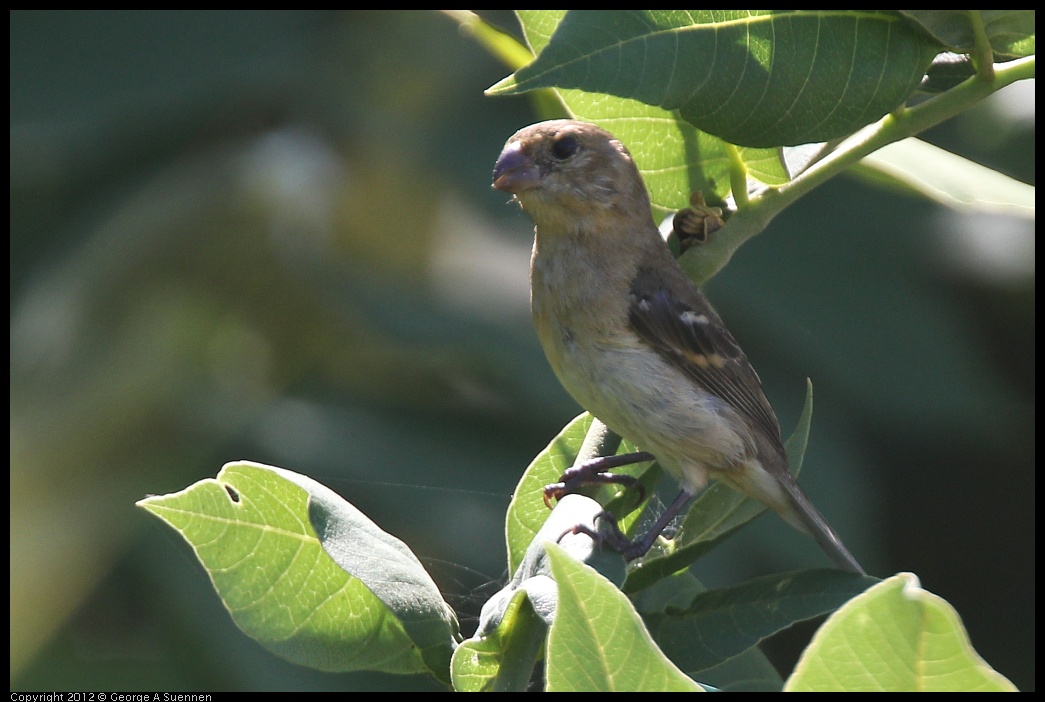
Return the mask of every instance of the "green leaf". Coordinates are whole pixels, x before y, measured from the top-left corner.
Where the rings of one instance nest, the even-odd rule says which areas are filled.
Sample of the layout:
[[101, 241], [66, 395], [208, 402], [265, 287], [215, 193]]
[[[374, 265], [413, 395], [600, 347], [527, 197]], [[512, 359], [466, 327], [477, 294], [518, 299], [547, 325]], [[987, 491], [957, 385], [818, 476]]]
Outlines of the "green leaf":
[[[770, 636], [799, 622], [832, 612], [853, 597], [879, 581], [875, 578], [829, 569], [769, 575], [752, 580], [737, 586], [699, 593], [685, 608], [667, 608], [665, 612], [644, 615], [651, 633], [661, 647], [679, 667], [693, 675], [711, 667], [719, 665], [753, 647]], [[701, 632], [715, 632], [713, 637], [700, 636]]]
[[657, 647], [631, 603], [615, 586], [592, 568], [573, 559], [557, 545], [549, 544], [547, 550], [558, 591], [558, 608], [548, 635], [546, 662], [547, 691], [701, 691], [701, 687], [675, 666]]
[[916, 88], [941, 46], [892, 11], [576, 11], [567, 12], [534, 61], [488, 90], [493, 94], [514, 94], [540, 88], [576, 89], [619, 96], [674, 112], [698, 128], [737, 145], [768, 147], [832, 140], [851, 133], [901, 105]]
[[881, 148], [863, 159], [855, 168], [862, 174], [872, 178], [880, 176], [911, 189], [939, 203], [957, 210], [988, 212], [1035, 219], [1035, 187], [1021, 182], [1003, 174], [918, 139], [909, 138]]
[[945, 600], [921, 588], [916, 575], [900, 573], [876, 585], [852, 600], [828, 619], [814, 637], [785, 686], [789, 691], [892, 691], [896, 692], [931, 691], [1015, 691], [1015, 687], [980, 658], [972, 647], [959, 616]]
[[[673, 539], [667, 542], [663, 540], [630, 570], [624, 586], [624, 592], [636, 592], [665, 577], [686, 567], [731, 534], [760, 515], [766, 508], [763, 504], [736, 491], [717, 481], [703, 491], [690, 506], [682, 525]], [[807, 392], [802, 412], [795, 430], [785, 445], [792, 473], [797, 477], [801, 471], [811, 423], [813, 395], [811, 381], [807, 381]]]
[[778, 692], [782, 689], [783, 680], [773, 665], [758, 648], [753, 648], [719, 665], [700, 672], [699, 677], [704, 685], [726, 692]]
[[463, 642], [454, 652], [451, 664], [451, 674], [455, 691], [462, 692], [505, 692], [526, 690], [545, 638], [546, 628], [540, 617], [536, 614], [526, 592], [522, 590], [516, 590], [496, 627], [491, 631], [476, 636]]
[[[899, 11], [917, 23], [950, 50], [961, 53], [971, 53], [975, 51], [976, 33], [974, 21], [982, 22], [984, 33], [994, 53], [1009, 58], [1028, 56], [1035, 54], [1035, 10], [922, 10], [924, 11]], [[974, 20], [973, 15], [978, 15], [978, 20]]]
[[205, 479], [180, 492], [143, 499], [137, 505], [161, 518], [182, 535], [192, 547], [238, 627], [274, 653], [292, 662], [326, 671], [376, 670], [394, 673], [430, 673], [448, 682], [448, 668], [457, 630], [456, 619], [426, 571], [403, 543], [385, 532], [331, 490], [304, 476], [274, 467], [246, 462], [226, 464], [215, 479]]
[[547, 46], [559, 25], [568, 12], [564, 10], [518, 10], [516, 13], [523, 29], [526, 40], [535, 56], [541, 53]]
[[[632, 600], [658, 645], [676, 664], [685, 670], [686, 650], [694, 640], [704, 640], [701, 631], [690, 630], [690, 640], [672, 640], [658, 637], [656, 629], [656, 617], [686, 609], [696, 596], [708, 590], [694, 575], [690, 568], [676, 573], [633, 596]], [[691, 677], [701, 680], [702, 685], [725, 691], [771, 691], [780, 692], [784, 680], [758, 647], [752, 647], [718, 665], [698, 671], [690, 669], [686, 671]]]
[[[673, 111], [618, 96], [591, 93], [581, 90], [559, 89], [558, 93], [567, 112], [574, 118], [596, 124], [611, 132], [626, 145], [634, 158], [650, 193], [655, 219], [659, 220], [689, 205], [691, 193], [702, 192], [709, 203], [720, 202], [730, 193], [729, 160], [726, 144], [720, 139], [695, 128]], [[565, 15], [565, 11], [517, 11], [526, 39], [534, 53], [541, 52]], [[789, 180], [779, 149], [745, 149], [740, 150], [751, 176], [769, 184], [778, 184]]]

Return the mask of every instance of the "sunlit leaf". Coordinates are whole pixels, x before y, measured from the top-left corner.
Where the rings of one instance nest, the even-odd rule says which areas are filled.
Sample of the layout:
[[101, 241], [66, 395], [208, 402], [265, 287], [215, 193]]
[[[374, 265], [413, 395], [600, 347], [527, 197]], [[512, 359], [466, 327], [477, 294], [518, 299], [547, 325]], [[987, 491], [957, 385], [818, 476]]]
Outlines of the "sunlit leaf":
[[451, 672], [454, 688], [456, 692], [505, 691], [526, 691], [533, 668], [544, 641], [546, 629], [540, 617], [534, 612], [531, 602], [523, 590], [516, 590], [495, 628], [465, 641], [455, 650], [451, 664]]
[[658, 649], [630, 601], [614, 585], [590, 567], [574, 560], [554, 544], [548, 550], [559, 595], [558, 609], [548, 636], [546, 676], [547, 691], [701, 691], [701, 687], [681, 671]]
[[305, 476], [270, 466], [241, 462], [226, 464], [215, 479], [205, 479], [177, 493], [146, 498], [137, 504], [166, 522], [186, 539], [206, 570], [219, 596], [240, 628], [272, 652], [295, 663], [327, 671], [376, 670], [394, 673], [429, 672], [446, 681], [457, 621], [429, 576], [408, 548], [330, 490]]
[[814, 637], [785, 686], [789, 691], [851, 691], [932, 692], [1015, 691], [1014, 686], [982, 660], [972, 647], [960, 618], [948, 602], [920, 587], [917, 577], [909, 573], [899, 573], [851, 600], [828, 619]]

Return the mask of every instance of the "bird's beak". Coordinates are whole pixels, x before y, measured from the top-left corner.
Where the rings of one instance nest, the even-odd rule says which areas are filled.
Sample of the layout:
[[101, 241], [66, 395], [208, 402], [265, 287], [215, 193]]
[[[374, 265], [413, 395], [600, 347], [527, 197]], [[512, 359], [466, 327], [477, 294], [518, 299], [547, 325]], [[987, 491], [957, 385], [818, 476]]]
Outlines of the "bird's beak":
[[521, 142], [516, 141], [506, 146], [497, 160], [493, 173], [493, 187], [500, 190], [511, 193], [518, 193], [535, 188], [540, 183], [540, 173], [538, 168], [531, 158], [522, 149]]

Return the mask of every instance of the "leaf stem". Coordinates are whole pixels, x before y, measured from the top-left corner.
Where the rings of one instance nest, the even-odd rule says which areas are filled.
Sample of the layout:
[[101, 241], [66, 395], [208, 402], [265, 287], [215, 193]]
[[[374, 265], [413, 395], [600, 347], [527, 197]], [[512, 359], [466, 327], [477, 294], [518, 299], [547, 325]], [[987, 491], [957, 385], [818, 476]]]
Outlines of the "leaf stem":
[[750, 201], [748, 190], [748, 169], [738, 147], [732, 144], [726, 143], [726, 151], [729, 161], [730, 186], [736, 207], [740, 209], [747, 206]]
[[972, 10], [968, 12], [974, 35], [974, 50], [970, 56], [977, 70], [977, 76], [989, 83], [994, 80], [994, 70], [993, 51], [983, 23], [982, 17], [979, 11]]

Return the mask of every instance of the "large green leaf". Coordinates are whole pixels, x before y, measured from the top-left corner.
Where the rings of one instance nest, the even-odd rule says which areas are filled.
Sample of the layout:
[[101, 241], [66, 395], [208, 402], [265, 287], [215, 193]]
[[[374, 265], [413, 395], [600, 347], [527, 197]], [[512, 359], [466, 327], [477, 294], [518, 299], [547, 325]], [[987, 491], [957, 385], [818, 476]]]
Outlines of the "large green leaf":
[[700, 129], [737, 145], [771, 147], [829, 140], [845, 136], [901, 105], [918, 85], [941, 46], [893, 11], [569, 11], [561, 20], [535, 61], [491, 88], [491, 93], [512, 94], [549, 86], [618, 96], [673, 111]]
[[959, 617], [951, 605], [941, 598], [921, 588], [916, 575], [900, 573], [874, 586], [851, 600], [828, 619], [813, 638], [785, 686], [789, 691], [887, 691], [902, 692], [1015, 691], [1014, 686], [979, 657], [972, 647]]
[[558, 591], [558, 608], [548, 635], [546, 666], [547, 691], [701, 691], [701, 687], [675, 666], [657, 647], [631, 602], [616, 586], [590, 567], [573, 559], [558, 546], [549, 543], [547, 550]]
[[337, 494], [311, 479], [283, 469], [246, 462], [226, 464], [215, 479], [205, 479], [177, 493], [143, 499], [137, 504], [162, 519], [183, 536], [195, 552], [236, 624], [270, 651], [293, 662], [326, 671], [376, 670], [394, 673], [430, 673], [443, 680], [449, 679], [449, 663], [457, 630], [456, 618], [421, 564], [402, 542], [385, 532]]

